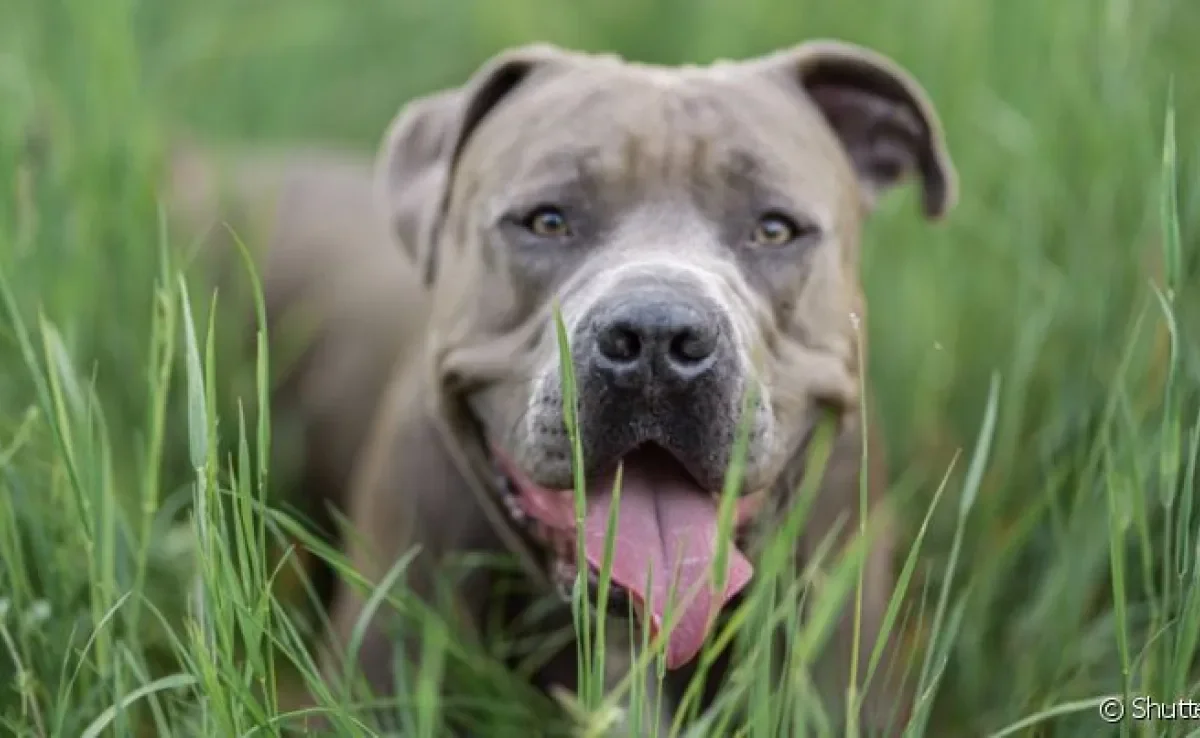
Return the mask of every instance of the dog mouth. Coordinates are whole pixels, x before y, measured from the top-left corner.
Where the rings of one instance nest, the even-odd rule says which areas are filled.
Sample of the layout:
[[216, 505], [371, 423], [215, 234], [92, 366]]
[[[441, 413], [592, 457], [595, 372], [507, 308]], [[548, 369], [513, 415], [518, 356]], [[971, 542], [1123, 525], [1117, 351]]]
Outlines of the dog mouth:
[[[505, 482], [505, 501], [513, 518], [525, 524], [551, 553], [553, 573], [562, 593], [569, 593], [580, 568], [586, 569], [591, 602], [596, 603], [600, 571], [606, 559], [610, 519], [617, 524], [612, 539], [608, 611], [623, 615], [630, 606], [656, 637], [666, 624], [666, 667], [672, 670], [688, 663], [699, 653], [721, 609], [749, 583], [754, 568], [736, 544], [735, 533], [756, 518], [767, 497], [766, 490], [738, 497], [726, 532], [721, 532], [720, 491], [705, 490], [667, 449], [646, 443], [620, 458], [620, 488], [616, 491], [617, 464], [587, 480], [582, 521], [577, 518], [574, 490], [547, 489], [536, 484], [497, 448], [492, 450]], [[723, 571], [717, 572], [721, 543], [725, 544]], [[584, 561], [579, 561], [580, 535]]]

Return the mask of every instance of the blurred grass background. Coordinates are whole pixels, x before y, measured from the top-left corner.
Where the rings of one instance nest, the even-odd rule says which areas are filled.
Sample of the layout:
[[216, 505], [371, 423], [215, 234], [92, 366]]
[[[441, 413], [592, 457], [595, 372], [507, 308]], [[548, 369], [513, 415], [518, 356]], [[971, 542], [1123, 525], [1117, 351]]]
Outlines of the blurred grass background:
[[[150, 727], [140, 733], [118, 715], [111, 735], [213, 734], [187, 701], [189, 681], [153, 682], [171, 674], [220, 681], [202, 668], [220, 654], [179, 660], [194, 635], [182, 627], [185, 596], [203, 544], [177, 514], [193, 501], [185, 381], [201, 379], [175, 366], [184, 348], [178, 286], [159, 261], [161, 226], [155, 197], [164, 143], [182, 129], [225, 141], [337, 141], [371, 150], [388, 119], [410, 96], [462, 82], [486, 57], [509, 45], [540, 39], [664, 64], [753, 55], [822, 35], [852, 40], [894, 56], [922, 81], [940, 110], [961, 177], [961, 204], [942, 227], [921, 222], [911, 192], [890, 198], [868, 228], [864, 279], [870, 303], [871, 381], [887, 427], [894, 478], [914, 502], [902, 515], [910, 541], [951, 459], [975, 446], [992, 374], [1003, 382], [990, 461], [976, 493], [962, 506], [962, 463], [933, 519], [912, 586], [935, 595], [947, 585], [954, 616], [939, 634], [925, 621], [905, 625], [906, 641], [946, 658], [928, 734], [972, 737], [1012, 727], [1020, 735], [1097, 735], [1113, 729], [1075, 701], [1128, 689], [1165, 699], [1196, 698], [1194, 652], [1200, 628], [1196, 517], [1192, 511], [1197, 438], [1197, 313], [1200, 123], [1200, 4], [1189, 0], [878, 0], [867, 2], [804, 0], [493, 0], [275, 0], [7, 0], [0, 8], [0, 267], [5, 283], [0, 345], [0, 734], [74, 736], [139, 686], [158, 685]], [[1172, 100], [1177, 130], [1177, 215], [1164, 217], [1164, 123]], [[1135, 735], [1183, 734], [1186, 725], [1132, 725]], [[1018, 720], [1058, 710], [1067, 714], [1021, 728]], [[222, 418], [222, 434], [237, 436], [237, 418]]]

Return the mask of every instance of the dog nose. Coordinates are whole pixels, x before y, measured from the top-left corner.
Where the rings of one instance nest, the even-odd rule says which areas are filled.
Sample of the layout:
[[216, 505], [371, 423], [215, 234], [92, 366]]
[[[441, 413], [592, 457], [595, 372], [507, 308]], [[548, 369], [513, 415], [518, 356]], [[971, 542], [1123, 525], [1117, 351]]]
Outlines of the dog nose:
[[654, 379], [678, 383], [687, 383], [703, 375], [712, 368], [718, 357], [721, 334], [719, 323], [686, 301], [663, 298], [652, 300], [628, 300], [604, 315], [596, 322], [594, 367], [619, 385], [628, 387]]

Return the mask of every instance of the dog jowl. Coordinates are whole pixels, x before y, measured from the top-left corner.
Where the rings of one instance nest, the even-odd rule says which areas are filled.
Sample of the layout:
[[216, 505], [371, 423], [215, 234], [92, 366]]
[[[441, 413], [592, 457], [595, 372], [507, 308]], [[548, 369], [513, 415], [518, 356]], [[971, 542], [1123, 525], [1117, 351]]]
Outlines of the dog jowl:
[[[493, 492], [545, 549], [548, 569], [563, 578], [600, 565], [610, 517], [616, 518], [612, 581], [653, 629], [661, 627], [669, 598], [680, 608], [665, 647], [669, 669], [693, 661], [719, 612], [753, 577], [752, 551], [731, 548], [721, 592], [710, 581], [718, 543], [718, 500], [741, 424], [749, 438], [734, 522], [740, 528], [787, 504], [806, 441], [817, 419], [832, 409], [849, 433], [861, 433], [859, 319], [865, 317], [858, 277], [860, 228], [881, 193], [910, 178], [920, 182], [926, 216], [939, 217], [954, 203], [955, 177], [936, 116], [919, 86], [892, 62], [865, 49], [834, 42], [812, 42], [767, 57], [686, 68], [653, 67], [536, 44], [493, 58], [465, 87], [414, 103], [399, 116], [385, 142], [378, 171], [394, 231], [423, 273], [433, 302], [432, 381], [470, 416], [479, 437], [458, 439], [482, 447], [504, 481]], [[586, 516], [577, 521], [554, 310], [560, 310], [571, 349], [586, 486]], [[857, 504], [857, 476], [827, 478], [818, 510], [853, 513]], [[867, 602], [886, 603], [890, 583], [885, 556], [871, 556], [869, 581], [879, 583]], [[622, 482], [616, 511], [611, 487], [619, 466]], [[860, 447], [851, 442], [837, 447], [854, 456]], [[581, 536], [585, 561], [574, 553]]]

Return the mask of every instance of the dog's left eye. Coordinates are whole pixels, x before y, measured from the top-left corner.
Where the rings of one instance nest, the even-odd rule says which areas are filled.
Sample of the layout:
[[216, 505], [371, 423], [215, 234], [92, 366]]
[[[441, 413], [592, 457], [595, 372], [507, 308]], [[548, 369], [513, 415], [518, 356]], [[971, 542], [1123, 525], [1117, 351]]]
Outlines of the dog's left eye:
[[570, 236], [571, 232], [567, 218], [558, 208], [551, 206], [541, 206], [533, 210], [523, 219], [522, 224], [530, 233], [542, 238], [564, 238]]
[[781, 246], [792, 242], [812, 231], [801, 228], [794, 219], [780, 213], [768, 213], [759, 219], [751, 236], [751, 240], [755, 245], [766, 246]]

